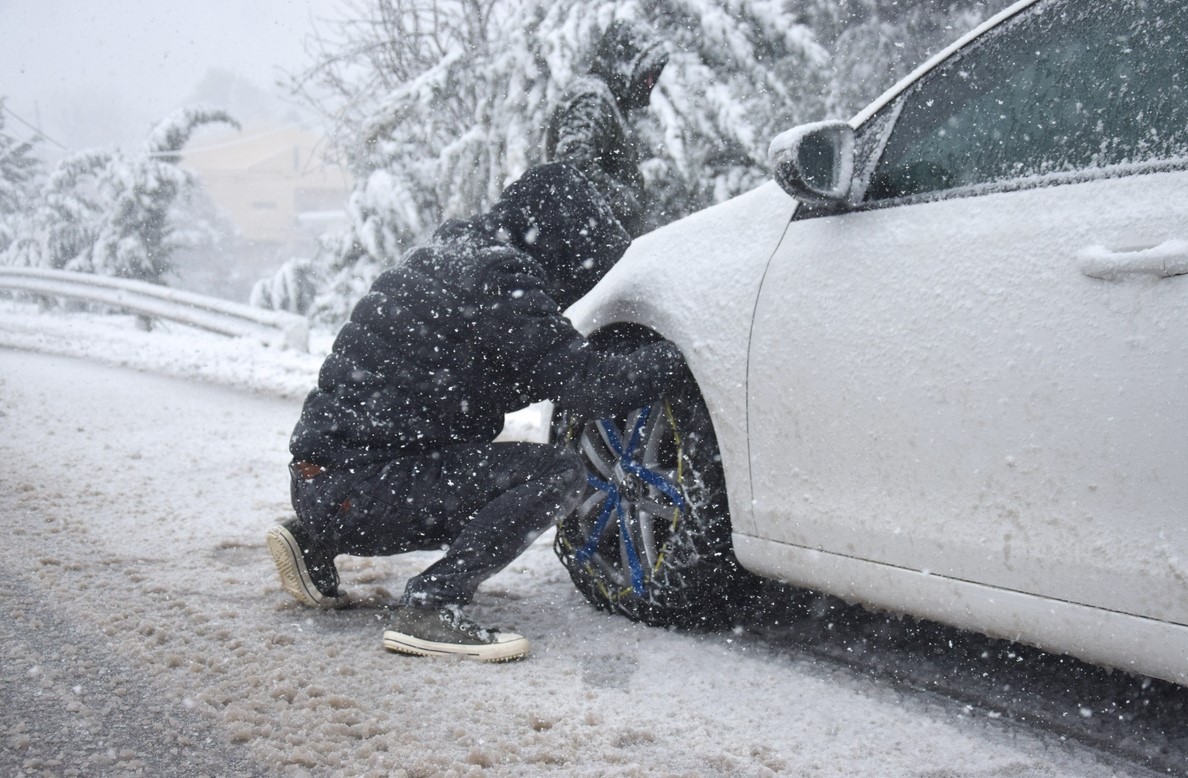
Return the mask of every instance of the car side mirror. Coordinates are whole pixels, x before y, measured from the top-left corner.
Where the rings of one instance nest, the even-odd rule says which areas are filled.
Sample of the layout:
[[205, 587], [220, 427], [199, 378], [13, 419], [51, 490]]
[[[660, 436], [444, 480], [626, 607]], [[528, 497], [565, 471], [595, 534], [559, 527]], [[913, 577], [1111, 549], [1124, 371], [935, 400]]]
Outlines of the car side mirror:
[[854, 154], [854, 131], [846, 121], [825, 121], [799, 126], [782, 133], [772, 140], [768, 152], [775, 179], [787, 193], [802, 201], [815, 204], [839, 203], [845, 201], [849, 194], [853, 174]]

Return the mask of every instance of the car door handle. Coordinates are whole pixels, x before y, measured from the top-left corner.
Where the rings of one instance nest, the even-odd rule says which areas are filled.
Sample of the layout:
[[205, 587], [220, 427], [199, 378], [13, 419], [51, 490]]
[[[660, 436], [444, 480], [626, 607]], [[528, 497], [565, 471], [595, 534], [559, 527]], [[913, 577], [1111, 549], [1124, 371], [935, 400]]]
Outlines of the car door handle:
[[1116, 251], [1093, 245], [1077, 253], [1081, 271], [1086, 276], [1111, 281], [1118, 281], [1130, 276], [1144, 276], [1163, 278], [1188, 274], [1188, 241], [1173, 239], [1149, 248], [1125, 251]]

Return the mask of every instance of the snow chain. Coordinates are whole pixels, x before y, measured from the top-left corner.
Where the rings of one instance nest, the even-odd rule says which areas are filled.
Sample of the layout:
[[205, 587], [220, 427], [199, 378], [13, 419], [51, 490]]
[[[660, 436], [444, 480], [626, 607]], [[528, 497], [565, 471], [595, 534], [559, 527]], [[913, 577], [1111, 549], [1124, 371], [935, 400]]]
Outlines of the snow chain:
[[[683, 441], [679, 432], [670, 402], [666, 399], [664, 403], [664, 413], [672, 435], [676, 453], [676, 492], [684, 496], [684, 460]], [[598, 575], [594, 565], [589, 558], [580, 562], [606, 601], [613, 602], [636, 593], [641, 596], [646, 592], [637, 592], [633, 586], [624, 587], [616, 592], [612, 592]], [[650, 572], [652, 579], [658, 573], [665, 560], [672, 541], [680, 525], [681, 513], [680, 506], [674, 505], [668, 537], [662, 547]], [[559, 535], [562, 547], [571, 559], [578, 562], [579, 550], [563, 535]], [[571, 442], [575, 425], [570, 424], [566, 431], [566, 443]], [[605, 531], [605, 527], [596, 527], [593, 535], [599, 537]], [[620, 515], [621, 522], [621, 510], [615, 509]], [[595, 543], [593, 536], [589, 542]]]

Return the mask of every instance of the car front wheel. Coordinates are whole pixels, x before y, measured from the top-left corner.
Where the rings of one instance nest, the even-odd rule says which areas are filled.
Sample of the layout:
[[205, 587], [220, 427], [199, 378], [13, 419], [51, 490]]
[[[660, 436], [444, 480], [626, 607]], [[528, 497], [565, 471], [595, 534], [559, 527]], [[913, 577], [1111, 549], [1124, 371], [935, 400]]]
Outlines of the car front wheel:
[[588, 485], [580, 506], [559, 524], [554, 548], [581, 593], [596, 606], [656, 626], [719, 627], [738, 622], [746, 610], [758, 580], [740, 568], [731, 550], [730, 528], [720, 456], [708, 413], [692, 380], [683, 391], [619, 418], [567, 422], [562, 415], [554, 430], [581, 454], [588, 470]]

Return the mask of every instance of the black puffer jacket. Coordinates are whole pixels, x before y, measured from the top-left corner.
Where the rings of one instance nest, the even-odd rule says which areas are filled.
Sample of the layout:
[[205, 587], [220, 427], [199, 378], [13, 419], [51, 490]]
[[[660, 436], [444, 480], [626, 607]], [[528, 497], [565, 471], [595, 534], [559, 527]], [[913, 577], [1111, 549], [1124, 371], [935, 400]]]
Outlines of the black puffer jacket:
[[504, 414], [534, 401], [554, 398], [581, 415], [592, 417], [623, 412], [660, 396], [681, 368], [680, 356], [669, 344], [656, 344], [627, 355], [610, 356], [592, 349], [560, 311], [590, 289], [623, 253], [630, 241], [590, 183], [568, 166], [556, 164], [535, 168], [510, 187], [491, 212], [466, 222], [449, 222], [440, 228], [431, 244], [406, 254], [399, 266], [382, 274], [355, 308], [320, 371], [318, 386], [307, 398], [289, 445], [294, 458], [330, 467], [349, 467], [465, 442], [489, 442], [501, 431]]
[[553, 111], [546, 129], [545, 159], [567, 162], [576, 167], [591, 180], [607, 200], [616, 216], [633, 237], [643, 230], [644, 184], [639, 165], [639, 157], [629, 133], [624, 115], [631, 109], [647, 107], [652, 89], [669, 58], [662, 45], [645, 28], [618, 20], [608, 27], [595, 51], [589, 74], [570, 85]]

